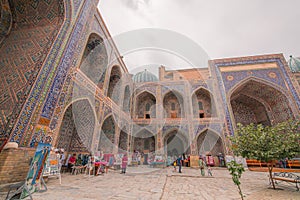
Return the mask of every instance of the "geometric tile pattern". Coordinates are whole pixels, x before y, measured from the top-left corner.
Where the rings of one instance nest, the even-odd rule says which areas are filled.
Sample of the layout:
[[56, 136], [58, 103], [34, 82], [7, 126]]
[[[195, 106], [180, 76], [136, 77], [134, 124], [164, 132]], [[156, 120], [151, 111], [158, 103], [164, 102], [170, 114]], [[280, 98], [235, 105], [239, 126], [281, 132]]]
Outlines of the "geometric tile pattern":
[[[289, 102], [287, 98], [284, 94], [272, 87], [267, 85], [262, 82], [258, 82], [252, 80], [245, 83], [238, 88], [236, 90], [232, 95], [232, 98], [235, 99], [235, 103], [248, 107], [247, 111], [249, 114], [249, 110], [254, 113], [251, 115], [246, 114], [248, 113], [243, 113], [243, 108], [234, 107], [240, 109], [239, 114], [239, 118], [244, 117], [244, 121], [247, 116], [251, 117], [252, 122], [257, 123], [262, 123], [266, 125], [271, 125], [270, 120], [272, 120], [274, 124], [293, 118], [293, 115], [289, 105]], [[262, 103], [264, 103], [267, 107], [263, 106]], [[269, 110], [268, 115], [265, 111]], [[253, 116], [255, 116], [253, 120]]]
[[[52, 140], [45, 129], [35, 128], [33, 134], [28, 130], [38, 117], [38, 113], [42, 111], [40, 123], [44, 125], [48, 123], [51, 130], [55, 130], [65, 106], [72, 101], [71, 97], [78, 90], [73, 90], [73, 82], [71, 73], [80, 63], [80, 74], [82, 72], [100, 88], [104, 87], [104, 80], [109, 80], [107, 91], [107, 96], [117, 103], [122, 102], [124, 110], [130, 111], [131, 101], [130, 89], [131, 83], [120, 81], [123, 75], [120, 68], [116, 64], [112, 68], [109, 77], [105, 77], [108, 63], [108, 53], [116, 57], [117, 53], [112, 50], [106, 51], [102, 38], [94, 33], [90, 34], [90, 30], [96, 30], [93, 24], [89, 24], [95, 17], [95, 13], [90, 11], [94, 5], [92, 1], [73, 1], [73, 10], [78, 10], [81, 4], [85, 4], [69, 36], [68, 25], [64, 25], [71, 22], [65, 20], [61, 33], [55, 41], [55, 46], [62, 44], [63, 53], [59, 55], [55, 47], [49, 52], [49, 48], [58, 32], [62, 21], [61, 17], [64, 10], [62, 0], [11, 0], [11, 7], [15, 26], [0, 50], [7, 56], [0, 59], [0, 70], [1, 74], [0, 91], [0, 125], [5, 125], [9, 120], [8, 116], [18, 117], [8, 105], [19, 106], [27, 98], [22, 114], [12, 135], [12, 140], [27, 146], [35, 146], [38, 141]], [[98, 149], [107, 153], [112, 153], [116, 144], [123, 149], [127, 149], [129, 131], [139, 133], [141, 129], [151, 133], [151, 139], [145, 139], [139, 135], [131, 141], [140, 151], [146, 150], [155, 151], [155, 139], [152, 134], [162, 129], [157, 140], [158, 147], [162, 143], [170, 143], [172, 138], [179, 138], [184, 147], [191, 142], [190, 136], [196, 136], [200, 131], [207, 130], [193, 141], [194, 147], [198, 141], [198, 146], [203, 143], [202, 137], [214, 130], [221, 135], [224, 122], [215, 121], [210, 124], [197, 119], [190, 120], [199, 113], [199, 108], [203, 108], [206, 117], [215, 111], [215, 105], [210, 87], [215, 79], [207, 81], [190, 81], [191, 85], [181, 81], [175, 82], [167, 82], [162, 85], [151, 83], [143, 85], [136, 89], [135, 94], [148, 94], [137, 97], [134, 107], [141, 117], [158, 101], [163, 103], [168, 118], [185, 117], [183, 125], [178, 119], [167, 120], [166, 124], [136, 125], [136, 127], [130, 127], [130, 118], [126, 119], [120, 127], [121, 130], [126, 123], [127, 130], [121, 131], [120, 138], [115, 140], [117, 124], [112, 116], [106, 119], [102, 125]], [[300, 105], [289, 76], [283, 68], [283, 64], [280, 59], [274, 60], [281, 66], [277, 69], [254, 70], [250, 73], [246, 71], [236, 71], [217, 74], [217, 79], [225, 107], [227, 125], [231, 123], [225, 94], [246, 78], [252, 76], [265, 81], [259, 82], [250, 81], [240, 87], [231, 96], [235, 97], [236, 93], [244, 95], [231, 101], [237, 121], [251, 122], [261, 122], [267, 119], [271, 112], [275, 117], [274, 121], [282, 121], [292, 116], [285, 90], [290, 90], [298, 105]], [[125, 113], [120, 114], [121, 108], [113, 108], [110, 101], [102, 103], [100, 99], [106, 99], [102, 93], [96, 104], [97, 113], [90, 105], [88, 100], [80, 100], [73, 103], [64, 114], [58, 137], [58, 147], [64, 148], [69, 151], [90, 151], [95, 127], [98, 123], [95, 114], [101, 119], [114, 112], [117, 117], [124, 118]], [[213, 148], [213, 153], [218, 153], [222, 150], [214, 148], [211, 142], [203, 144], [205, 149]], [[229, 62], [220, 64], [219, 66], [249, 64]], [[264, 104], [254, 98], [250, 100], [245, 95], [250, 95], [259, 99], [263, 99]], [[215, 134], [219, 149], [222, 145], [221, 139]], [[26, 95], [34, 82], [35, 83], [28, 99]], [[264, 117], [256, 110], [266, 109]], [[159, 117], [163, 115], [163, 109], [156, 111]], [[122, 84], [130, 86], [125, 88], [125, 94], [119, 89], [124, 88]], [[57, 12], [52, 12], [51, 8], [57, 6]], [[94, 89], [93, 85], [87, 84], [87, 88]], [[47, 60], [41, 70], [43, 62], [48, 54]], [[193, 114], [193, 108], [188, 107], [189, 102], [195, 109]], [[191, 98], [191, 90], [195, 96]], [[84, 49], [82, 58], [78, 58], [82, 53]], [[194, 130], [194, 135], [188, 132]], [[90, 96], [87, 91], [85, 97]], [[35, 79], [40, 70], [40, 75]], [[105, 116], [99, 116], [102, 112]], [[279, 103], [273, 100], [278, 99]], [[157, 115], [154, 111], [153, 116]]]
[[18, 116], [21, 107], [24, 102], [39, 71], [50, 47], [56, 35], [63, 20], [63, 5], [62, 0], [55, 0], [51, 1], [43, 0], [12, 0], [10, 3], [13, 16], [13, 28], [8, 36], [1, 45], [0, 52], [0, 123], [0, 127], [5, 127], [7, 123], [12, 117], [15, 118]]
[[53, 77], [54, 80], [51, 85], [49, 89], [50, 90], [47, 95], [44, 103], [41, 116], [48, 119], [51, 119], [56, 105], [61, 94], [63, 86], [64, 86], [64, 82], [67, 76], [66, 75], [69, 71], [70, 68], [75, 68], [77, 60], [82, 48], [79, 44], [85, 40], [86, 23], [90, 17], [94, 16], [90, 9], [92, 5], [92, 1], [84, 1], [84, 4], [82, 8], [82, 12], [73, 28], [73, 32], [69, 37], [70, 39], [66, 47], [59, 64], [58, 64], [56, 73]]
[[1, 47], [1, 43], [9, 33], [12, 25], [12, 14], [10, 8], [10, 6], [8, 0], [3, 0], [1, 1], [0, 2], [0, 45]]
[[[286, 103], [285, 99], [286, 99], [285, 95], [290, 92], [296, 103], [299, 110], [300, 106], [300, 101], [294, 86], [289, 75], [286, 70], [282, 58], [281, 60], [282, 55], [278, 55], [274, 56], [261, 56], [254, 59], [250, 57], [241, 58], [235, 59], [223, 59], [212, 61], [210, 67], [214, 70], [220, 90], [223, 106], [225, 113], [227, 129], [230, 135], [234, 135], [233, 127], [230, 114], [228, 104], [231, 102], [227, 102], [227, 92], [232, 88], [237, 85], [243, 80], [247, 78], [255, 78], [259, 83], [266, 84], [267, 82], [275, 84], [269, 87], [271, 91], [268, 92], [272, 99], [273, 94], [281, 96], [280, 100], [283, 100], [283, 106], [275, 103], [274, 101], [269, 103], [273, 104], [275, 112], [279, 115], [278, 110], [284, 109], [285, 113], [281, 116], [277, 116], [275, 120], [278, 122], [291, 117], [290, 110]], [[260, 64], [263, 63], [276, 63], [279, 69], [265, 70], [257, 70], [234, 72], [229, 73], [220, 71], [219, 67], [223, 67], [241, 65], [247, 65]], [[284, 90], [287, 86], [288, 91]], [[262, 82], [259, 80], [265, 80], [268, 82], [262, 81]]]

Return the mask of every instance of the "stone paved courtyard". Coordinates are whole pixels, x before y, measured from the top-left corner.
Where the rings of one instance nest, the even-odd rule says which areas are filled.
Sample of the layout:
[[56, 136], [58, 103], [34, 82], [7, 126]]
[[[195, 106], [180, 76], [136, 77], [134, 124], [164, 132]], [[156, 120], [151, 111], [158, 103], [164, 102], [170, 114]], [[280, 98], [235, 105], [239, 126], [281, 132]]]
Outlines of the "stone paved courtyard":
[[[213, 169], [213, 177], [201, 177], [198, 169], [183, 168], [183, 174], [172, 172], [172, 168], [156, 169], [145, 167], [129, 167], [126, 175], [120, 174], [119, 171], [111, 171], [107, 174], [98, 176], [76, 175], [62, 174], [62, 183], [60, 186], [58, 179], [50, 178], [47, 183], [48, 191], [43, 193], [35, 193], [33, 196], [34, 200], [59, 200], [63, 199], [65, 200], [78, 199], [82, 200], [101, 199], [162, 199], [209, 199], [215, 199], [219, 200], [230, 199], [240, 199], [236, 186], [234, 185], [228, 172], [226, 169]], [[241, 180], [242, 184], [241, 186], [246, 200], [277, 200], [281, 199], [300, 200], [300, 191], [297, 192], [295, 185], [283, 184], [279, 186], [281, 190], [271, 190], [268, 180], [267, 173], [246, 171], [243, 175]]]

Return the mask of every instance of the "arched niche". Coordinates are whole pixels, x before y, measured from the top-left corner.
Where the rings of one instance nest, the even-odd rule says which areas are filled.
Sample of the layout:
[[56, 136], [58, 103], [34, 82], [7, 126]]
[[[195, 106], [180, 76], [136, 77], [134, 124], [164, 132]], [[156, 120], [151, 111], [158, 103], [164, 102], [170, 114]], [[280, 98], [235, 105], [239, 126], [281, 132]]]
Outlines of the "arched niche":
[[121, 70], [119, 66], [113, 66], [110, 74], [109, 85], [107, 92], [107, 96], [112, 99], [115, 103], [119, 103], [121, 84], [122, 86], [121, 81], [122, 74]]
[[145, 91], [141, 93], [136, 97], [136, 103], [135, 116], [138, 118], [150, 119], [151, 118], [156, 118], [156, 99], [154, 95], [146, 91]]
[[130, 110], [130, 106], [131, 92], [129, 87], [128, 84], [125, 88], [124, 93], [123, 108], [124, 113], [125, 112], [129, 112]]
[[128, 144], [128, 135], [125, 131], [121, 130], [119, 140], [118, 148], [118, 152], [127, 152]]
[[137, 133], [134, 133], [133, 136], [133, 149], [134, 151], [138, 151], [145, 154], [151, 153], [155, 152], [155, 138], [153, 134], [149, 131], [145, 129], [142, 130]]
[[164, 97], [163, 102], [164, 112], [165, 110], [164, 117], [167, 118], [184, 118], [185, 116], [184, 103], [183, 98], [179, 93], [174, 91], [169, 91]]
[[197, 151], [198, 155], [204, 155], [209, 154], [213, 156], [216, 156], [220, 154], [220, 153], [224, 154], [222, 138], [216, 133], [213, 131], [209, 129], [206, 129], [199, 134], [197, 138]]
[[185, 154], [189, 154], [190, 149], [188, 143], [188, 138], [182, 134], [179, 130], [175, 129], [169, 131], [164, 138], [164, 149], [165, 153], [168, 157], [172, 157], [176, 156], [177, 157], [180, 155]]
[[286, 95], [281, 91], [266, 82], [251, 79], [247, 81], [242, 83], [233, 90], [230, 97], [230, 103], [232, 112], [236, 123], [241, 123], [245, 125], [252, 123], [257, 124], [270, 125], [285, 121], [293, 118], [293, 114], [289, 104], [289, 101]]
[[213, 97], [211, 93], [207, 90], [203, 88], [200, 88], [193, 93], [192, 98], [192, 105], [194, 118], [206, 118], [215, 117], [217, 116], [216, 109]]
[[79, 100], [73, 103], [66, 109], [60, 128], [56, 147], [65, 149], [65, 151], [70, 152], [91, 152], [92, 146], [92, 140], [95, 127], [95, 123], [96, 123], [94, 110], [87, 99]]
[[94, 33], [92, 33], [89, 37], [85, 48], [80, 67], [80, 70], [94, 83], [100, 88], [102, 89], [104, 84], [104, 81], [108, 63], [108, 58], [106, 48], [102, 38], [98, 35]]
[[111, 115], [105, 119], [102, 125], [100, 134], [100, 138], [98, 148], [99, 151], [103, 151], [105, 153], [113, 153], [113, 151], [115, 144], [115, 133], [116, 125], [115, 120], [114, 120], [112, 115]]

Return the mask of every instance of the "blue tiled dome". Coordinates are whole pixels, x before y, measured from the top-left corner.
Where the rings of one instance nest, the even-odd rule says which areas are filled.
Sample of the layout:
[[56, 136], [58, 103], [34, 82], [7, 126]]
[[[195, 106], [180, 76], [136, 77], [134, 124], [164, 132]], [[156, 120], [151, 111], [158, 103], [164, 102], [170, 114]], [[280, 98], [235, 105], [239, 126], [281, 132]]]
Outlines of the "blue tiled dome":
[[140, 72], [133, 76], [133, 80], [135, 83], [146, 82], [154, 82], [158, 81], [158, 78], [153, 74], [145, 69], [144, 71]]
[[300, 72], [300, 59], [298, 58], [297, 58], [290, 56], [290, 60], [289, 58], [288, 64], [290, 68], [292, 71], [293, 72]]

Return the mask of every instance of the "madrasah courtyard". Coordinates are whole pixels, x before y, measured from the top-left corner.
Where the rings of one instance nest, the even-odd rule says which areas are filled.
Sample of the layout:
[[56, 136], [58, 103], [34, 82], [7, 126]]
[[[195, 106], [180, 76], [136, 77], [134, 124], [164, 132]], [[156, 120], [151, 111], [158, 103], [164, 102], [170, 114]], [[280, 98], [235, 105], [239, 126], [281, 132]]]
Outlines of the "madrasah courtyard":
[[[292, 119], [297, 120], [300, 115], [300, 60], [299, 55], [286, 57], [281, 53], [262, 54], [228, 58], [210, 59], [202, 48], [190, 39], [171, 31], [156, 29], [143, 29], [127, 33], [115, 38], [111, 36], [106, 23], [98, 8], [98, 0], [77, 1], [73, 0], [34, 1], [30, 0], [9, 0], [0, 2], [1, 14], [0, 53], [0, 112], [0, 185], [3, 190], [0, 197], [5, 197], [8, 185], [25, 180], [28, 172], [33, 166], [29, 164], [40, 142], [48, 145], [60, 151], [62, 171], [61, 183], [51, 176], [47, 182], [48, 192], [32, 194], [35, 199], [96, 199], [240, 199], [239, 194], [225, 166], [225, 162], [233, 158], [229, 138], [234, 135], [238, 122], [246, 125], [251, 123], [269, 126]], [[121, 41], [130, 41], [133, 45], [126, 44], [127, 51], [139, 50], [151, 47], [171, 52], [188, 61], [190, 67], [178, 69], [161, 63], [155, 68], [140, 67], [134, 72], [130, 70], [114, 40]], [[246, 170], [242, 177], [242, 188], [246, 199], [299, 199], [300, 195], [291, 184], [281, 184], [282, 190], [271, 191], [267, 173]], [[84, 173], [70, 174], [69, 159], [75, 154], [76, 166], [83, 165], [91, 157], [102, 165], [106, 165], [112, 155], [119, 164], [101, 175], [95, 176]], [[199, 157], [203, 157], [212, 168], [213, 177], [201, 177], [198, 165]], [[173, 171], [172, 164], [181, 155], [183, 160], [182, 174]], [[120, 174], [120, 166], [125, 153], [128, 158], [127, 174]], [[140, 35], [159, 39], [144, 43], [139, 39]]]

